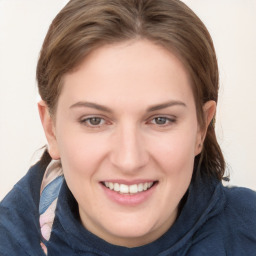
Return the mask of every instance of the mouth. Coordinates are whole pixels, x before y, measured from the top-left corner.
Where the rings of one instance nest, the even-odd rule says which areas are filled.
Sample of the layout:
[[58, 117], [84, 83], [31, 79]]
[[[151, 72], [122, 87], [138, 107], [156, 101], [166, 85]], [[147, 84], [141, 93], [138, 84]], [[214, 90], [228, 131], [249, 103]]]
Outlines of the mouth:
[[112, 190], [120, 194], [135, 195], [149, 190], [158, 183], [158, 181], [150, 182], [146, 182], [135, 184], [133, 184], [129, 185], [115, 182], [110, 182], [106, 181], [100, 183], [107, 188], [107, 189]]

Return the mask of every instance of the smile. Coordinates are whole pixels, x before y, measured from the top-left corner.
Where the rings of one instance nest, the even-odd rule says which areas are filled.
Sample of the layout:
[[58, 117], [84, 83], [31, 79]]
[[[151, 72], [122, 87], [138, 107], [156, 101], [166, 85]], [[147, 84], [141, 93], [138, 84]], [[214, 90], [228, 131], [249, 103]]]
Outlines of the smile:
[[118, 192], [122, 194], [135, 194], [143, 192], [148, 190], [156, 183], [152, 182], [147, 182], [136, 184], [129, 185], [117, 183], [109, 182], [102, 182], [103, 185], [107, 188], [116, 192]]

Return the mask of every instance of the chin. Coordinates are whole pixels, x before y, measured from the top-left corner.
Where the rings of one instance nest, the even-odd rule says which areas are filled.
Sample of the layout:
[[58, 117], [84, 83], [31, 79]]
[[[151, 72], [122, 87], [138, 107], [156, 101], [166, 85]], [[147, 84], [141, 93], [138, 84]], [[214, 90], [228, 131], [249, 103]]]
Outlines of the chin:
[[110, 243], [121, 246], [130, 247], [135, 247], [144, 245], [149, 243], [157, 239], [156, 234], [158, 234], [160, 227], [157, 227], [157, 225], [153, 225], [153, 220], [151, 219], [145, 223], [145, 217], [142, 219], [137, 219], [133, 217], [133, 220], [127, 217], [119, 221], [112, 222], [110, 226], [105, 228], [107, 234], [108, 232], [108, 236], [105, 236], [103, 239]]

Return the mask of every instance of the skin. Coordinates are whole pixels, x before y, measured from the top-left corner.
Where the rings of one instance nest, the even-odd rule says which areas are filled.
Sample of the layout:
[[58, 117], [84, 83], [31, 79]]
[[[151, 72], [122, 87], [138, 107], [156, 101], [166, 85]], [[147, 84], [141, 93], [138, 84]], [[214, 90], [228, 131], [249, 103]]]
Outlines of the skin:
[[[42, 100], [38, 105], [42, 122], [48, 142], [50, 155], [55, 159], [61, 159], [64, 173], [68, 186], [78, 203], [82, 224], [92, 233], [113, 244], [131, 247], [147, 244], [157, 239], [169, 229], [177, 218], [179, 202], [189, 187], [193, 170], [194, 157], [200, 153], [207, 127], [215, 112], [216, 104], [211, 100], [204, 105], [206, 128], [202, 129], [198, 124], [195, 103], [188, 73], [178, 58], [169, 51], [146, 40], [137, 40], [122, 43], [104, 46], [90, 53], [76, 70], [66, 75], [64, 79], [64, 84], [59, 98], [55, 116], [51, 117], [46, 105]], [[157, 181], [149, 197], [135, 205], [122, 205], [110, 199], [106, 194], [101, 181], [118, 180], [130, 182], [136, 180], [150, 180]], [[89, 119], [95, 116], [99, 119]]]

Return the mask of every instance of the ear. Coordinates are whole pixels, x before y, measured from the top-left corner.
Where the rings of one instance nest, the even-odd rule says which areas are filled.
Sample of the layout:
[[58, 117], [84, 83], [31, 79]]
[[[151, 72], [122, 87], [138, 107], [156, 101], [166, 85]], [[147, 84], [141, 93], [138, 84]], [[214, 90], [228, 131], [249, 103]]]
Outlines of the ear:
[[216, 112], [216, 102], [212, 100], [206, 102], [203, 107], [204, 116], [204, 120], [205, 122], [203, 126], [200, 130], [198, 134], [195, 156], [196, 155], [200, 153], [201, 153], [203, 146], [204, 141], [207, 131], [208, 127], [212, 120]]
[[213, 119], [214, 116], [216, 112], [216, 102], [212, 100], [211, 101], [207, 101], [204, 105], [203, 107], [205, 122], [205, 132], [204, 137], [205, 137], [208, 127], [210, 123]]
[[48, 150], [51, 157], [56, 160], [61, 158], [60, 157], [60, 156], [58, 148], [57, 139], [56, 141], [55, 126], [54, 121], [49, 112], [48, 106], [46, 104], [42, 99], [39, 103], [38, 101], [38, 108], [41, 121], [43, 127], [48, 143]]

